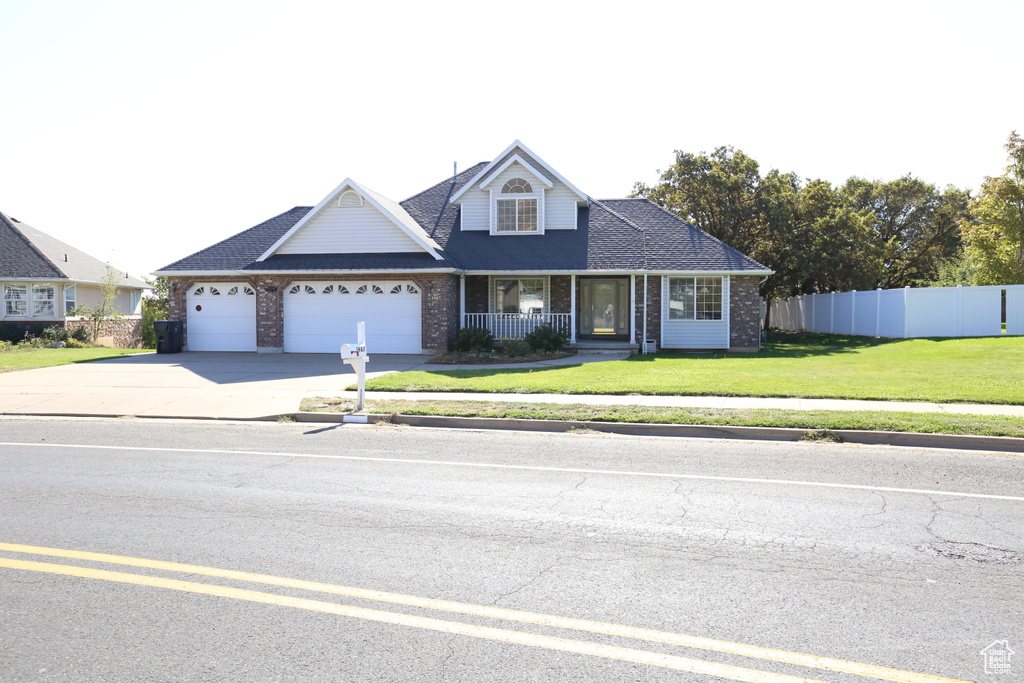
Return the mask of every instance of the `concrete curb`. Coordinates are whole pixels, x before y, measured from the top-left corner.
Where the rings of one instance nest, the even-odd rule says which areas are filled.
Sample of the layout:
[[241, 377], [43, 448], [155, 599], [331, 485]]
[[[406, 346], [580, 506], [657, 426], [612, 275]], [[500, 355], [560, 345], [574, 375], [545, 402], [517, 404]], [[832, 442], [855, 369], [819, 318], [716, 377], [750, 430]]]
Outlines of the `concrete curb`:
[[[373, 424], [381, 422], [411, 426], [564, 433], [573, 430], [586, 429], [598, 432], [625, 435], [782, 441], [800, 441], [808, 434], [816, 433], [822, 430], [790, 428], [662, 424], [510, 419], [499, 418], [372, 414], [362, 415], [347, 415], [336, 413], [313, 413], [305, 412], [290, 415], [297, 422], [324, 423], [364, 423]], [[847, 443], [967, 450], [976, 450], [1024, 453], [1024, 438], [849, 430], [829, 430]]]

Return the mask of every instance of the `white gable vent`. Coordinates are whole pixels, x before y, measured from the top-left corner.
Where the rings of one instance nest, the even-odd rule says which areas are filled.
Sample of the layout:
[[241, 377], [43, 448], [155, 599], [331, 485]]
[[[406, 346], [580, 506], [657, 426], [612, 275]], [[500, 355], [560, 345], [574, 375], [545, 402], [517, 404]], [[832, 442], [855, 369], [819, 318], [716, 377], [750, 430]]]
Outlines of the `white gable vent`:
[[353, 190], [348, 190], [341, 194], [337, 201], [338, 208], [346, 208], [359, 207], [363, 206], [363, 199], [358, 193]]

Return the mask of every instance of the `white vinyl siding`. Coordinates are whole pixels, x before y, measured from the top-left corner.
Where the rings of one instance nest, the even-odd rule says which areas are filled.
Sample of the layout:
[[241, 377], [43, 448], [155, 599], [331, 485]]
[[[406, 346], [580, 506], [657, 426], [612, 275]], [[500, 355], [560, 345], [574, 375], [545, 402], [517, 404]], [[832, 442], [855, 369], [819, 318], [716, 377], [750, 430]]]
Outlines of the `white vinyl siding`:
[[274, 253], [280, 254], [421, 252], [425, 251], [407, 233], [374, 207], [368, 204], [361, 206], [344, 207], [327, 206]]
[[683, 320], [670, 318], [670, 281], [673, 276], [662, 276], [662, 293], [661, 314], [662, 334], [661, 347], [668, 349], [729, 349], [729, 320], [730, 278], [722, 277], [722, 320]]
[[474, 188], [467, 191], [460, 200], [460, 229], [469, 231], [474, 230], [488, 231], [490, 224], [490, 214], [489, 193]]
[[579, 197], [565, 185], [556, 179], [554, 183], [554, 187], [545, 193], [545, 230], [570, 229], [576, 229]]

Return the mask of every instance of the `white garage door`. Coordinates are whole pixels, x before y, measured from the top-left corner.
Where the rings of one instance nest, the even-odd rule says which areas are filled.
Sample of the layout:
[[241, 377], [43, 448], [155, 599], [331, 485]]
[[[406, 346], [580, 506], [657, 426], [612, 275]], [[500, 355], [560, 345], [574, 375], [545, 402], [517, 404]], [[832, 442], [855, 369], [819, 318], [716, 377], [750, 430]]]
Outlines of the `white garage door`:
[[285, 352], [338, 353], [341, 343], [356, 343], [358, 321], [365, 322], [367, 350], [370, 355], [384, 353], [421, 353], [421, 298], [419, 288], [413, 282], [299, 282], [288, 286], [284, 296], [284, 348]]
[[248, 285], [240, 283], [205, 283], [194, 286], [186, 296], [187, 320], [187, 347], [189, 351], [256, 351], [256, 298], [254, 289]]

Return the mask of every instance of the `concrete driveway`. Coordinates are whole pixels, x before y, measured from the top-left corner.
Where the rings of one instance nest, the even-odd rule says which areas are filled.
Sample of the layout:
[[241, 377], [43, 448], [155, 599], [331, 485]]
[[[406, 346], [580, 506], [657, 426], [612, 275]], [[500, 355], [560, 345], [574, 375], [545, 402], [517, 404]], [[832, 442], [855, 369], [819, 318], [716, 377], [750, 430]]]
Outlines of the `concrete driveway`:
[[[0, 374], [0, 414], [83, 416], [195, 417], [229, 419], [252, 419], [296, 412], [304, 396], [338, 393], [355, 381], [354, 372], [334, 354], [280, 354], [187, 352], [178, 354], [142, 354], [108, 360]], [[378, 356], [371, 357], [368, 376], [420, 368], [430, 356]]]
[[[335, 354], [278, 354], [187, 352], [176, 354], [141, 354], [108, 360], [0, 374], [0, 414], [16, 415], [177, 417], [181, 418], [246, 419], [264, 418], [297, 412], [303, 397], [337, 395], [355, 382], [354, 371]], [[464, 366], [425, 364], [431, 356], [411, 355], [372, 355], [367, 369], [369, 378], [392, 372], [415, 370], [453, 370]], [[573, 364], [594, 360], [615, 360], [615, 356], [576, 356], [533, 364], [502, 365], [497, 367], [536, 367]]]

